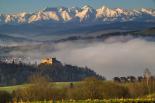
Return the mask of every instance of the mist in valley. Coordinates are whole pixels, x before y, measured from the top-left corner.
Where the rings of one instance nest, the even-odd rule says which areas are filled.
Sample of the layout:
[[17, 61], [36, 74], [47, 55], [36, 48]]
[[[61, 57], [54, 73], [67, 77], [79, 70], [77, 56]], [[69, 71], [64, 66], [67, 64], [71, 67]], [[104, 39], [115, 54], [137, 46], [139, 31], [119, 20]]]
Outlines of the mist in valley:
[[98, 73], [104, 76], [108, 79], [112, 79], [115, 76], [124, 76], [131, 75], [138, 76], [142, 75], [145, 68], [149, 68], [153, 75], [155, 72], [154, 68], [155, 66], [154, 60], [155, 62], [155, 43], [154, 41], [150, 41], [140, 38], [133, 38], [130, 36], [122, 36], [118, 37], [111, 37], [103, 41], [95, 41], [97, 40], [90, 41], [84, 40], [70, 41], [55, 43], [45, 43], [39, 44], [35, 43], [31, 44], [29, 43], [25, 44], [22, 46], [17, 46], [17, 45], [10, 49], [10, 50], [7, 55], [30, 57], [32, 62], [36, 61], [39, 63], [41, 58], [50, 57], [55, 57], [60, 61], [65, 64], [71, 64], [73, 65], [85, 67], [86, 66], [92, 69]]

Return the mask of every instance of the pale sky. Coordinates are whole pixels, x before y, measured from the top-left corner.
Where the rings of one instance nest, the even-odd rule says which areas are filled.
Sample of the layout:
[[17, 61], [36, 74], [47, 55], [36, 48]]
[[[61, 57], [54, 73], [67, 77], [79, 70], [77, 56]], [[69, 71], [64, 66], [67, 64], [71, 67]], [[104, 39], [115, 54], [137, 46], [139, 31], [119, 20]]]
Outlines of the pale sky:
[[71, 7], [75, 6], [77, 7], [81, 7], [85, 5], [89, 5], [95, 8], [98, 8], [104, 5], [105, 6], [112, 8], [130, 8], [128, 9], [135, 8], [154, 8], [155, 10], [155, 0], [0, 0], [0, 13], [9, 13], [26, 12], [32, 12], [34, 11], [43, 9], [47, 7], [58, 7], [62, 6], [67, 7]]

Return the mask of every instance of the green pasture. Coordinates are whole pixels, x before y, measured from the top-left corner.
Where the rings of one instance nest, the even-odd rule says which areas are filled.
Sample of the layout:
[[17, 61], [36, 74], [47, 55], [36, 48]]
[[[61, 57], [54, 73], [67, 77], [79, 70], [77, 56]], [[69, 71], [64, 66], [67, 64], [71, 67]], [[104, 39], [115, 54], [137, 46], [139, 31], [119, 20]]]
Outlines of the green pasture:
[[[2, 86], [1, 85], [0, 90], [6, 91], [11, 93], [12, 91], [17, 89], [20, 88], [24, 88], [31, 85], [32, 84], [24, 84], [22, 85], [8, 86]], [[58, 88], [60, 88], [70, 86], [71, 83], [73, 83], [73, 85], [76, 85], [80, 83], [81, 82], [55, 82], [50, 84]]]

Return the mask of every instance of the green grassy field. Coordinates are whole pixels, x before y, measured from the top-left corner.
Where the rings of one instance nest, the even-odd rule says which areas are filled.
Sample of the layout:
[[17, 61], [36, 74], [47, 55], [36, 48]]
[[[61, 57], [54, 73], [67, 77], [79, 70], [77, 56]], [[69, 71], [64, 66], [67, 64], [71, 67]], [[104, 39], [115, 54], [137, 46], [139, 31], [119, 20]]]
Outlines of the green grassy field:
[[24, 84], [22, 85], [10, 86], [8, 86], [0, 87], [0, 91], [1, 90], [9, 92], [13, 92], [11, 91], [15, 90], [19, 88], [23, 88], [28, 86], [28, 84]]
[[[6, 91], [11, 93], [12, 91], [17, 89], [20, 88], [24, 88], [31, 85], [32, 84], [23, 84], [23, 85], [9, 86], [4, 86], [0, 87], [0, 90]], [[58, 88], [60, 88], [70, 86], [70, 83], [72, 82], [55, 82], [50, 84], [52, 84], [52, 85]], [[73, 82], [74, 85], [76, 85], [80, 83], [81, 82]]]

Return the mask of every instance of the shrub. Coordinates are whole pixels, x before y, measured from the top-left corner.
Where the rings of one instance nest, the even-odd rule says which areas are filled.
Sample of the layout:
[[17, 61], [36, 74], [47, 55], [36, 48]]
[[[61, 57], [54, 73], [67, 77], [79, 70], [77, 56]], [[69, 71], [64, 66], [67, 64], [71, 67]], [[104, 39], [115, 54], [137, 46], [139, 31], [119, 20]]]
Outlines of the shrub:
[[23, 99], [21, 100], [27, 101], [42, 100], [50, 100], [52, 98], [53, 92], [53, 86], [50, 84], [49, 83], [46, 77], [41, 76], [41, 75], [38, 74], [36, 75], [31, 76], [29, 80], [30, 80], [31, 84], [31, 85], [25, 88], [19, 89], [15, 91], [13, 95], [14, 95], [14, 99], [15, 98], [18, 100]]
[[114, 98], [127, 98], [129, 96], [128, 89], [125, 87], [124, 87], [121, 85], [117, 83], [111, 82], [105, 82], [102, 87], [103, 91], [103, 97], [107, 99]]
[[127, 85], [128, 91], [129, 89], [129, 94], [131, 98], [143, 97], [143, 96], [148, 94], [148, 89], [145, 83], [144, 82], [140, 82], [138, 83], [131, 83]]
[[0, 91], [0, 103], [9, 103], [10, 102], [12, 98], [11, 94], [5, 91]]

